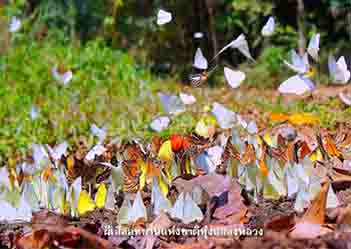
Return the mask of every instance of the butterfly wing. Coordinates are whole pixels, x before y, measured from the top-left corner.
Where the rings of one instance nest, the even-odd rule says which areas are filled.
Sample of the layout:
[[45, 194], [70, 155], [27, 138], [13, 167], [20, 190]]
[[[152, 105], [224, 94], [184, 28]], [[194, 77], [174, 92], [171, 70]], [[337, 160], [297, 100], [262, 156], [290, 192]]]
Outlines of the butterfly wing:
[[345, 94], [341, 92], [340, 94], [339, 92], [339, 97], [344, 104], [348, 106], [350, 106], [351, 104], [351, 98], [350, 96]]
[[157, 24], [159, 25], [163, 25], [169, 23], [172, 19], [172, 14], [169, 12], [165, 11], [161, 9], [161, 11], [160, 9], [157, 15]]
[[334, 56], [330, 55], [328, 59], [328, 66], [330, 75], [332, 79], [333, 83], [338, 84], [345, 84], [349, 81], [350, 77], [350, 72], [347, 68], [347, 65], [344, 57], [343, 56], [338, 59], [337, 63], [334, 57]]
[[235, 40], [234, 40], [228, 44], [221, 49], [213, 58], [212, 60], [213, 60], [223, 52], [227, 49], [231, 47]]
[[100, 144], [95, 145], [90, 151], [89, 151], [85, 157], [85, 158], [87, 161], [91, 161], [95, 159], [95, 156], [99, 156], [103, 154], [107, 149], [103, 146]]
[[341, 81], [344, 85], [345, 84], [349, 81], [350, 77], [350, 71], [348, 70], [346, 62], [344, 56], [341, 56], [337, 62], [336, 61], [337, 67], [340, 75]]
[[296, 76], [291, 77], [285, 81], [279, 86], [278, 91], [283, 94], [291, 94], [302, 95], [307, 92], [312, 92], [315, 88], [314, 84], [313, 83], [310, 79], [303, 77], [299, 75], [294, 75]]
[[19, 19], [16, 17], [12, 17], [9, 25], [9, 32], [13, 33], [17, 31], [21, 28], [21, 23], [20, 19]]
[[217, 120], [219, 125], [222, 129], [226, 129], [231, 128], [235, 125], [236, 121], [236, 114], [217, 102], [213, 103], [212, 113], [214, 114]]
[[164, 116], [163, 116], [155, 119], [151, 122], [150, 127], [153, 131], [160, 132], [168, 127], [170, 123], [170, 119], [168, 117]]
[[337, 62], [336, 63], [341, 70], [345, 71], [347, 70], [347, 66], [346, 61], [344, 56], [341, 56]]
[[105, 139], [106, 135], [106, 133], [105, 129], [101, 128], [99, 128], [96, 124], [92, 124], [90, 127], [90, 132], [91, 130], [92, 135], [98, 137], [100, 142], [101, 142]]
[[64, 85], [66, 85], [72, 80], [73, 76], [72, 70], [71, 72], [70, 70], [66, 72], [61, 76], [61, 80]]
[[274, 32], [275, 28], [275, 21], [273, 17], [270, 17], [267, 22], [264, 26], [261, 31], [261, 34], [266, 37], [272, 36]]
[[192, 95], [187, 94], [183, 93], [180, 93], [179, 96], [182, 101], [185, 105], [191, 105], [195, 103], [196, 102], [196, 98]]
[[232, 48], [236, 48], [245, 56], [249, 59], [254, 60], [250, 53], [248, 43], [244, 34], [241, 34], [236, 40], [235, 39], [231, 45]]
[[162, 93], [159, 93], [158, 95], [166, 113], [171, 115], [175, 115], [181, 113], [185, 111], [185, 106], [179, 97], [174, 95], [170, 95]]
[[132, 206], [131, 210], [129, 210], [128, 217], [128, 222], [132, 222], [133, 223], [137, 221], [138, 219], [142, 218], [145, 220], [147, 220], [147, 213], [146, 208], [143, 202], [140, 191], [138, 191], [135, 199]]
[[62, 143], [53, 148], [51, 148], [48, 144], [47, 148], [50, 154], [55, 161], [57, 161], [61, 159], [62, 155], [64, 155], [66, 152], [68, 147], [68, 143], [66, 141]]
[[204, 56], [200, 48], [197, 48], [197, 50], [195, 54], [194, 61], [194, 62], [193, 66], [198, 69], [204, 70], [208, 68], [208, 62], [206, 58]]
[[291, 50], [290, 55], [291, 53], [291, 60], [292, 64], [284, 60], [284, 64], [297, 73], [302, 74], [306, 73], [309, 70], [309, 66], [308, 57], [306, 53], [303, 57], [301, 57], [297, 54], [295, 50]]
[[245, 80], [246, 76], [243, 72], [239, 71], [235, 71], [227, 67], [224, 67], [224, 73], [227, 83], [233, 88], [238, 88], [244, 80]]
[[258, 132], [258, 128], [257, 127], [256, 122], [252, 121], [250, 121], [247, 126], [247, 128], [246, 128], [249, 133], [252, 134], [256, 134]]
[[315, 34], [311, 39], [308, 46], [307, 51], [310, 56], [316, 61], [318, 61], [319, 56], [318, 56], [320, 41], [320, 34]]
[[332, 77], [334, 77], [335, 73], [336, 75], [337, 70], [337, 66], [335, 58], [333, 55], [329, 55], [328, 60], [328, 66], [329, 72]]
[[30, 116], [32, 120], [36, 120], [39, 116], [39, 112], [38, 108], [37, 108], [34, 106], [32, 106], [30, 110]]

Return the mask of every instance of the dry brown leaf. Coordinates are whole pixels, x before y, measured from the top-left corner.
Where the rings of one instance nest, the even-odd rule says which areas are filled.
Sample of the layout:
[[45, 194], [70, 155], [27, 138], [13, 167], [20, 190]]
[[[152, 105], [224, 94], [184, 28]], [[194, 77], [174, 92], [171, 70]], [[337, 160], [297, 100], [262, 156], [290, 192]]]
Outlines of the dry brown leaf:
[[210, 198], [217, 198], [218, 202], [215, 210], [212, 216], [219, 219], [222, 219], [236, 213], [239, 213], [247, 210], [246, 206], [243, 204], [243, 200], [241, 196], [241, 189], [238, 183], [232, 180], [230, 177], [215, 173], [212, 173], [207, 175], [197, 177], [189, 181], [187, 181], [181, 178], [175, 179], [174, 184], [179, 192], [191, 192], [194, 187], [198, 185], [204, 189], [208, 194]]
[[306, 212], [302, 218], [302, 221], [311, 223], [316, 224], [324, 224], [326, 211], [325, 211], [327, 196], [328, 190], [330, 185], [328, 181], [327, 183], [323, 185], [319, 193], [313, 201], [311, 206]]
[[294, 238], [307, 238], [311, 239], [325, 234], [333, 231], [333, 228], [325, 224], [326, 207], [327, 195], [330, 184], [327, 181], [322, 187], [318, 195], [313, 201], [311, 206], [306, 212], [299, 222], [292, 228], [289, 235]]
[[162, 248], [167, 249], [210, 249], [214, 248], [214, 243], [208, 243], [210, 242], [206, 240], [202, 240], [196, 243], [186, 244], [169, 243], [165, 244], [164, 245]]
[[267, 229], [279, 232], [284, 230], [288, 230], [292, 228], [295, 225], [294, 216], [292, 212], [290, 215], [279, 215], [275, 216], [264, 225], [265, 229]]
[[306, 143], [308, 147], [311, 152], [316, 150], [319, 145], [318, 142], [316, 135], [315, 130], [310, 127], [304, 126], [302, 126], [298, 128], [297, 132], [297, 136], [295, 140], [297, 143], [297, 141], [306, 142]]
[[78, 246], [82, 243], [90, 248], [108, 249], [112, 248], [112, 243], [106, 240], [101, 238], [94, 234], [83, 229], [72, 226], [68, 226], [67, 222], [63, 216], [51, 212], [45, 211], [33, 213], [32, 224], [33, 222], [33, 230], [32, 232], [21, 237], [17, 240], [16, 245], [18, 248], [25, 249], [37, 249], [46, 248], [52, 246], [55, 241], [60, 245], [73, 248]]
[[[155, 218], [153, 222], [149, 225], [148, 229], [153, 229], [162, 230], [170, 228], [172, 226], [172, 222], [164, 212], [161, 212], [159, 216]], [[152, 249], [157, 239], [157, 237], [155, 236], [146, 236], [142, 238], [143, 242], [142, 241], [143, 248], [148, 249]]]
[[329, 218], [334, 219], [336, 219], [336, 223], [339, 225], [346, 225], [351, 226], [351, 204], [347, 205], [349, 206], [344, 207], [340, 207], [333, 210], [332, 211], [329, 215]]
[[51, 245], [50, 240], [50, 236], [47, 230], [40, 230], [38, 231], [34, 231], [21, 237], [20, 239], [16, 241], [16, 248], [21, 249], [41, 249], [46, 248]]

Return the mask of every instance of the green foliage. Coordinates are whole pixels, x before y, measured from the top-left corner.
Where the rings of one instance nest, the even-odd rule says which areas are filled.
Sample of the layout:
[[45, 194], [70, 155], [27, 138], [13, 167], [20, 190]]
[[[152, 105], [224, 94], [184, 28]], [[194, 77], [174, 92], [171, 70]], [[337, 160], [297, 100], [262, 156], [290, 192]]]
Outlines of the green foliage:
[[348, 0], [324, 0], [324, 2], [328, 4], [332, 7], [341, 8], [346, 7], [344, 8], [351, 7], [351, 2]]
[[[0, 95], [3, 103], [0, 107], [0, 154], [9, 153], [14, 148], [22, 149], [26, 148], [32, 143], [48, 143], [65, 139], [75, 139], [82, 134], [88, 134], [90, 124], [94, 122], [100, 125], [106, 124], [115, 132], [122, 136], [127, 136], [131, 133], [145, 132], [153, 114], [158, 111], [158, 102], [153, 99], [150, 93], [155, 87], [155, 83], [148, 71], [136, 63], [132, 57], [125, 53], [111, 49], [102, 41], [90, 41], [83, 47], [74, 46], [70, 43], [62, 44], [49, 39], [42, 43], [25, 40], [19, 40], [11, 47], [6, 56], [0, 58]], [[54, 80], [51, 74], [52, 66], [62, 63], [73, 71], [74, 77], [68, 86], [64, 87]], [[34, 121], [30, 117], [30, 111], [32, 104], [40, 109], [40, 117]]]
[[[286, 73], [282, 71], [282, 67], [284, 67], [283, 62], [284, 57], [282, 56], [288, 55], [283, 47], [270, 46], [266, 48], [258, 59], [256, 64], [250, 64], [252, 65], [245, 64], [241, 65], [242, 70], [246, 70], [247, 77], [248, 77], [247, 81], [250, 86], [255, 87], [262, 88], [273, 87], [277, 86], [280, 82], [286, 75]], [[270, 79], [270, 82], [267, 82], [266, 79]]]

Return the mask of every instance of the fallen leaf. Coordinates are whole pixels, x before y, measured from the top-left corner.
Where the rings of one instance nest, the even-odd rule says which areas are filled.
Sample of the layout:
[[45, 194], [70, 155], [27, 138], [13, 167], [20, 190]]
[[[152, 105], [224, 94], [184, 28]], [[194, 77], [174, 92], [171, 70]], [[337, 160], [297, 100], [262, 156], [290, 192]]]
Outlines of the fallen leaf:
[[273, 217], [264, 225], [265, 229], [267, 229], [279, 232], [290, 229], [295, 225], [294, 216], [295, 215], [291, 214], [289, 215], [278, 215]]
[[[154, 229], [158, 231], [169, 229], [172, 226], [172, 222], [171, 221], [165, 213], [161, 211], [160, 213], [149, 226], [148, 229]], [[145, 249], [152, 249], [157, 239], [157, 236], [144, 236], [143, 239], [144, 240], [143, 243]]]
[[310, 208], [306, 212], [299, 222], [297, 222], [295, 226], [290, 231], [289, 235], [293, 238], [303, 238], [312, 239], [325, 234], [333, 231], [333, 228], [325, 224], [326, 207], [328, 190], [329, 190], [330, 184], [328, 181], [322, 187], [319, 193], [313, 201]]
[[50, 241], [50, 237], [49, 233], [45, 230], [36, 230], [32, 232], [21, 237], [16, 243], [16, 248], [21, 249], [41, 249], [46, 248], [51, 245]]
[[211, 174], [196, 177], [191, 180], [187, 181], [183, 179], [179, 178], [174, 181], [174, 184], [180, 193], [184, 191], [190, 192], [196, 185], [201, 186], [208, 194], [210, 198], [215, 198], [219, 199], [214, 212], [212, 216], [218, 219], [222, 219], [229, 216], [239, 212], [246, 211], [246, 207], [243, 203], [243, 199], [241, 195], [241, 189], [239, 184], [231, 179], [229, 176], [224, 176], [220, 174], [214, 173], [209, 173]]

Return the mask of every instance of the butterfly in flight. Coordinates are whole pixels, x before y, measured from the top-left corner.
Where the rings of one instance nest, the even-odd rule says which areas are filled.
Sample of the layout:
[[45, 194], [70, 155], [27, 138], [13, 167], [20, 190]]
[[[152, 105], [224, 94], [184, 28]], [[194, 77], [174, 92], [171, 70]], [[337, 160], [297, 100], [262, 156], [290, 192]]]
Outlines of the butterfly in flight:
[[194, 87], [198, 87], [202, 85], [203, 83], [207, 81], [210, 76], [215, 70], [218, 65], [215, 65], [212, 69], [208, 71], [206, 70], [200, 73], [195, 74], [191, 74], [189, 77], [190, 81], [191, 81], [191, 85]]
[[[199, 48], [198, 48], [195, 55], [193, 67], [197, 68], [195, 69], [204, 70], [200, 73], [190, 75], [189, 78], [193, 87], [198, 87], [208, 80], [210, 76], [216, 69], [218, 65], [217, 64], [213, 66], [209, 71], [208, 68], [208, 64], [209, 64], [207, 60], [202, 53], [201, 49]], [[245, 35], [241, 34], [235, 39], [231, 42], [225, 46], [212, 58], [211, 63], [218, 56], [223, 52], [229, 48], [238, 49], [244, 56], [253, 61], [255, 61], [252, 57], [249, 50], [248, 43], [246, 39]]]

